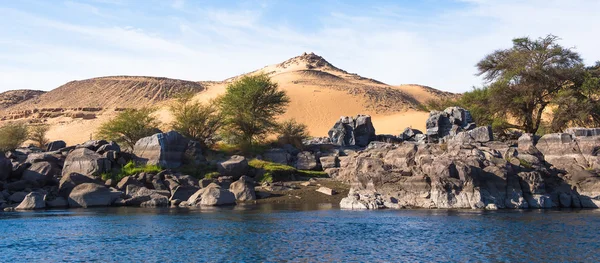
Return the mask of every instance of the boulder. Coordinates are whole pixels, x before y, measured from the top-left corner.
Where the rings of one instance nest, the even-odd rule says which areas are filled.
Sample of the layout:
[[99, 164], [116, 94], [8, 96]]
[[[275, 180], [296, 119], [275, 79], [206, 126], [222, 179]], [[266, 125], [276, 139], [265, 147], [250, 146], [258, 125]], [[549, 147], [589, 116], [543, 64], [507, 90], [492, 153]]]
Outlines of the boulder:
[[170, 131], [166, 133], [158, 133], [141, 139], [137, 141], [132, 152], [138, 157], [138, 161], [145, 164], [156, 165], [166, 169], [172, 169], [177, 168], [189, 161], [194, 162], [198, 162], [204, 160], [198, 143], [191, 141], [176, 131]]
[[6, 181], [9, 177], [11, 174], [13, 170], [13, 166], [11, 161], [9, 160], [11, 159], [6, 158], [4, 154], [0, 154], [0, 181]]
[[234, 182], [230, 185], [229, 190], [234, 194], [236, 201], [247, 201], [256, 200], [256, 194], [254, 188], [254, 181], [250, 177], [246, 176], [242, 176], [240, 179]]
[[20, 191], [21, 192], [16, 192], [9, 196], [8, 199], [10, 201], [14, 203], [19, 203], [23, 201], [27, 195], [29, 193]]
[[415, 141], [415, 136], [419, 134], [423, 134], [424, 133], [419, 130], [408, 127], [398, 136], [401, 140], [408, 141]]
[[46, 204], [44, 200], [44, 195], [41, 193], [35, 192], [31, 192], [25, 196], [23, 201], [14, 209], [17, 210], [30, 210], [41, 209], [45, 208]]
[[303, 151], [298, 154], [297, 157], [295, 168], [301, 170], [314, 170], [318, 168], [318, 165], [316, 156], [312, 153], [308, 151]]
[[120, 147], [116, 142], [112, 141], [109, 142], [97, 148], [96, 153], [103, 154], [107, 152], [112, 151], [117, 153], [121, 152], [121, 148]]
[[199, 190], [199, 188], [194, 186], [184, 185], [180, 185], [176, 187], [171, 191], [171, 195], [169, 199], [170, 200], [176, 200], [174, 199], [183, 200], [187, 200], [195, 193]]
[[52, 163], [47, 162], [38, 162], [32, 163], [30, 167], [25, 170], [22, 175], [22, 179], [28, 182], [38, 184], [36, 185], [42, 186], [46, 185], [47, 182], [53, 179], [54, 176], [60, 174], [60, 168], [56, 165]]
[[136, 186], [136, 185], [131, 184], [127, 186], [126, 194], [131, 197], [125, 201], [126, 205], [132, 206], [151, 207], [168, 206], [170, 193], [170, 191], [149, 189], [145, 187]]
[[331, 143], [342, 146], [354, 145], [364, 147], [368, 145], [371, 141], [375, 141], [377, 138], [373, 124], [369, 115], [359, 115], [355, 118], [345, 116], [341, 117], [339, 121], [335, 123], [328, 133]]
[[323, 170], [330, 168], [335, 168], [339, 167], [339, 161], [338, 156], [324, 156], [319, 158], [321, 165], [321, 166]]
[[448, 142], [451, 143], [464, 144], [468, 144], [478, 142], [480, 143], [492, 141], [493, 137], [491, 126], [481, 126], [467, 131], [463, 131], [453, 136], [450, 136]]
[[323, 187], [323, 186], [315, 190], [318, 192], [328, 195], [333, 195], [337, 193], [332, 189], [327, 187]]
[[101, 147], [104, 145], [108, 144], [109, 142], [105, 140], [90, 140], [76, 146], [76, 148], [85, 148], [95, 152]]
[[64, 197], [58, 196], [51, 200], [46, 200], [46, 206], [50, 208], [59, 208], [68, 207], [68, 201]]
[[50, 152], [59, 150], [66, 147], [66, 142], [65, 142], [61, 140], [56, 140], [58, 141], [53, 141], [46, 144], [46, 151]]
[[128, 185], [144, 186], [143, 185], [143, 184], [132, 176], [125, 176], [117, 183], [116, 188], [120, 190], [125, 191], [126, 190]]
[[86, 183], [93, 183], [102, 184], [101, 180], [88, 176], [76, 173], [71, 173], [64, 176], [60, 178], [58, 191], [59, 195], [64, 197], [68, 197], [75, 186]]
[[199, 190], [190, 197], [187, 202], [191, 206], [211, 206], [226, 205], [235, 204], [236, 199], [233, 193], [226, 189], [222, 189], [218, 184], [213, 183], [204, 188]]
[[243, 175], [247, 174], [249, 168], [247, 159], [245, 157], [237, 155], [233, 155], [228, 160], [221, 162], [217, 163], [217, 169], [220, 174], [223, 175], [231, 176], [235, 178], [239, 178]]
[[79, 148], [70, 152], [65, 160], [62, 172], [63, 177], [64, 176], [72, 173], [76, 173], [91, 176], [98, 176], [103, 173], [107, 172], [111, 172], [111, 162], [107, 159], [103, 157], [99, 154], [89, 149], [85, 148]]
[[587, 160], [583, 155], [578, 144], [569, 133], [554, 133], [552, 134], [547, 134], [541, 137], [535, 147], [543, 154], [545, 161], [560, 169], [569, 170], [581, 170], [589, 166]]
[[476, 126], [469, 111], [459, 107], [450, 107], [442, 111], [431, 111], [429, 117], [426, 123], [426, 131], [427, 135], [435, 139], [439, 139], [448, 136], [452, 136], [456, 135], [460, 132], [470, 130], [476, 127]]
[[98, 206], [110, 206], [112, 199], [111, 190], [103, 185], [92, 183], [83, 183], [75, 186], [69, 195], [68, 202], [70, 207], [82, 207], [84, 208]]
[[290, 164], [291, 156], [289, 152], [283, 149], [279, 148], [273, 148], [275, 149], [270, 149], [266, 151], [265, 152], [262, 156], [263, 156], [263, 159], [272, 162], [286, 165]]

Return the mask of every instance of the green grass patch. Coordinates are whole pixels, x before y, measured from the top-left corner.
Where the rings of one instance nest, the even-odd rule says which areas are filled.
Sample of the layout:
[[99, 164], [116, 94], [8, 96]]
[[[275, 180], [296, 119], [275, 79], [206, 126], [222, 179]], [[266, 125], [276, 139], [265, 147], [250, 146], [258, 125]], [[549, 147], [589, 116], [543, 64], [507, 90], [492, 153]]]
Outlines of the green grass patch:
[[282, 181], [286, 181], [293, 180], [295, 176], [310, 177], [315, 177], [319, 178], [328, 176], [325, 172], [319, 171], [299, 170], [291, 166], [282, 164], [265, 161], [263, 160], [254, 159], [249, 161], [249, 166], [255, 170], [257, 175], [256, 180], [261, 183], [265, 182]]
[[220, 175], [220, 173], [218, 172], [210, 172], [205, 174], [204, 174], [203, 178], [206, 179], [215, 179], [219, 177]]
[[528, 169], [532, 169], [533, 165], [529, 162], [523, 159], [518, 159], [520, 163], [520, 165]]

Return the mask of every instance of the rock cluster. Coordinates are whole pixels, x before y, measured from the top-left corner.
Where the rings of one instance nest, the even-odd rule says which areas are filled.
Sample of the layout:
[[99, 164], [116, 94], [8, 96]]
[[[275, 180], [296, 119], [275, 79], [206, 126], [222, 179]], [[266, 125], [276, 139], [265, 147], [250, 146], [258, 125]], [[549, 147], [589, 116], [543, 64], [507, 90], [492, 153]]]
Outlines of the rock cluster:
[[426, 122], [426, 132], [429, 137], [434, 140], [441, 139], [447, 136], [455, 136], [460, 132], [474, 129], [476, 126], [469, 111], [459, 107], [450, 107], [442, 111], [431, 111], [429, 117]]
[[[577, 132], [583, 136], [574, 136], [568, 133], [558, 134], [548, 134], [536, 140], [534, 136], [525, 133], [519, 140], [519, 145], [490, 141], [482, 135], [484, 143], [473, 140], [456, 140], [461, 143], [444, 145], [440, 144], [400, 144], [378, 143], [348, 158], [339, 169], [337, 178], [349, 182], [353, 188], [351, 195], [342, 201], [341, 206], [350, 209], [398, 208], [403, 207], [444, 208], [474, 208], [485, 209], [508, 208], [518, 209], [527, 208], [576, 207], [596, 208], [600, 206], [600, 162], [598, 155], [600, 144], [600, 136], [594, 135], [594, 130]], [[466, 133], [475, 138], [479, 138], [471, 130], [461, 133]]]
[[375, 128], [374, 128], [369, 115], [359, 115], [355, 118], [345, 116], [340, 118], [329, 131], [328, 134], [331, 142], [337, 145], [344, 146], [357, 145], [355, 146], [365, 147], [372, 141], [376, 140]]

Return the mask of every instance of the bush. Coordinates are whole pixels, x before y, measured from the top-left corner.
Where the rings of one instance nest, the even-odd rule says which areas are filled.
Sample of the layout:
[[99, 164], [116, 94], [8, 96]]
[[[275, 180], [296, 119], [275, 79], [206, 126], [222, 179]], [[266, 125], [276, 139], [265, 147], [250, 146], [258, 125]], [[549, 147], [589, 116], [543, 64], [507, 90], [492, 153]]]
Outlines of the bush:
[[242, 150], [246, 150], [255, 143], [265, 138], [269, 133], [274, 131], [278, 126], [275, 120], [275, 116], [285, 113], [285, 108], [289, 102], [289, 98], [284, 91], [278, 90], [277, 83], [272, 82], [268, 76], [264, 74], [259, 75], [243, 76], [238, 80], [228, 85], [226, 92], [218, 101], [223, 116], [224, 122], [223, 136], [229, 142], [240, 146]]
[[207, 104], [192, 101], [192, 94], [188, 94], [184, 94], [170, 107], [170, 111], [174, 118], [174, 120], [171, 125], [172, 129], [193, 140], [200, 142], [204, 150], [214, 145], [217, 140], [217, 133], [222, 125], [222, 117], [214, 101], [212, 101]]
[[29, 129], [29, 139], [33, 141], [36, 145], [37, 146], [43, 149], [48, 142], [48, 138], [47, 140], [46, 135], [49, 129], [49, 125], [37, 125], [35, 126], [30, 126]]
[[28, 130], [26, 125], [22, 123], [18, 122], [14, 122], [10, 123], [7, 123], [0, 128], [0, 151], [4, 152], [8, 151], [13, 150], [20, 146], [25, 142], [28, 137]]
[[293, 180], [295, 176], [312, 177], [326, 177], [328, 176], [325, 172], [321, 171], [316, 171], [298, 170], [294, 167], [282, 164], [265, 161], [263, 160], [254, 159], [249, 162], [249, 166], [263, 173], [257, 173], [256, 181], [263, 183], [263, 182], [267, 182]]
[[118, 173], [114, 174], [102, 174], [101, 177], [103, 180], [112, 179], [119, 181], [125, 177], [135, 175], [143, 172], [148, 173], [156, 174], [162, 171], [162, 168], [156, 165], [139, 165], [132, 161], [131, 161], [124, 165]]
[[309, 138], [306, 125], [301, 123], [296, 122], [293, 118], [292, 120], [285, 121], [280, 124], [277, 130], [278, 134], [279, 132], [278, 141], [279, 145], [290, 144], [300, 149], [303, 147], [302, 141]]
[[98, 138], [103, 139], [110, 140], [125, 144], [129, 150], [132, 150], [136, 142], [140, 139], [154, 134], [158, 132], [158, 127], [161, 123], [152, 114], [155, 110], [148, 108], [142, 108], [140, 109], [127, 109], [121, 112], [113, 119], [101, 125], [98, 131]]
[[215, 179], [219, 177], [220, 175], [220, 173], [218, 172], [208, 172], [210, 173], [206, 173], [203, 177], [205, 179]]

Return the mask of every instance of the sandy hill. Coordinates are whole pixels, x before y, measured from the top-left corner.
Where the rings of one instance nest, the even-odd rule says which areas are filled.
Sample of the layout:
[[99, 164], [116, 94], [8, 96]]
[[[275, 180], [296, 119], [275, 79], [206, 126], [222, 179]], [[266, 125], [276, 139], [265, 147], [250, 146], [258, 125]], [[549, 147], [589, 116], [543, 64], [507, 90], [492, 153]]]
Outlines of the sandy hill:
[[[420, 85], [404, 85], [394, 86], [347, 72], [334, 66], [323, 58], [312, 53], [305, 53], [281, 63], [270, 65], [255, 71], [221, 81], [200, 81], [196, 82], [152, 77], [104, 77], [71, 82], [38, 97], [12, 106], [0, 111], [0, 115], [9, 116], [9, 120], [22, 119], [53, 124], [48, 136], [52, 139], [65, 139], [70, 143], [77, 143], [89, 139], [100, 124], [115, 115], [114, 108], [137, 107], [150, 105], [159, 107], [157, 114], [164, 123], [172, 121], [165, 104], [176, 94], [187, 91], [197, 92], [196, 99], [200, 101], [208, 101], [224, 93], [228, 84], [244, 75], [266, 73], [291, 97], [291, 102], [286, 113], [280, 118], [285, 119], [293, 118], [307, 125], [312, 136], [325, 136], [327, 132], [340, 116], [363, 114], [371, 115], [378, 134], [398, 134], [406, 127], [424, 129], [428, 113], [419, 110], [420, 104], [430, 99], [456, 95]], [[57, 108], [63, 108], [61, 113], [52, 112]], [[28, 114], [21, 113], [28, 110]]]
[[197, 82], [155, 77], [121, 76], [113, 76], [109, 77], [102, 77], [69, 82], [51, 91], [32, 99], [8, 108], [7, 111], [14, 111], [38, 108], [66, 108], [89, 107], [109, 108], [120, 107], [130, 107], [149, 106], [171, 98], [175, 95], [186, 91], [199, 92], [203, 90], [203, 86]]
[[32, 99], [34, 99], [41, 95], [45, 93], [45, 91], [35, 90], [12, 90], [0, 93], [0, 110], [23, 102]]

